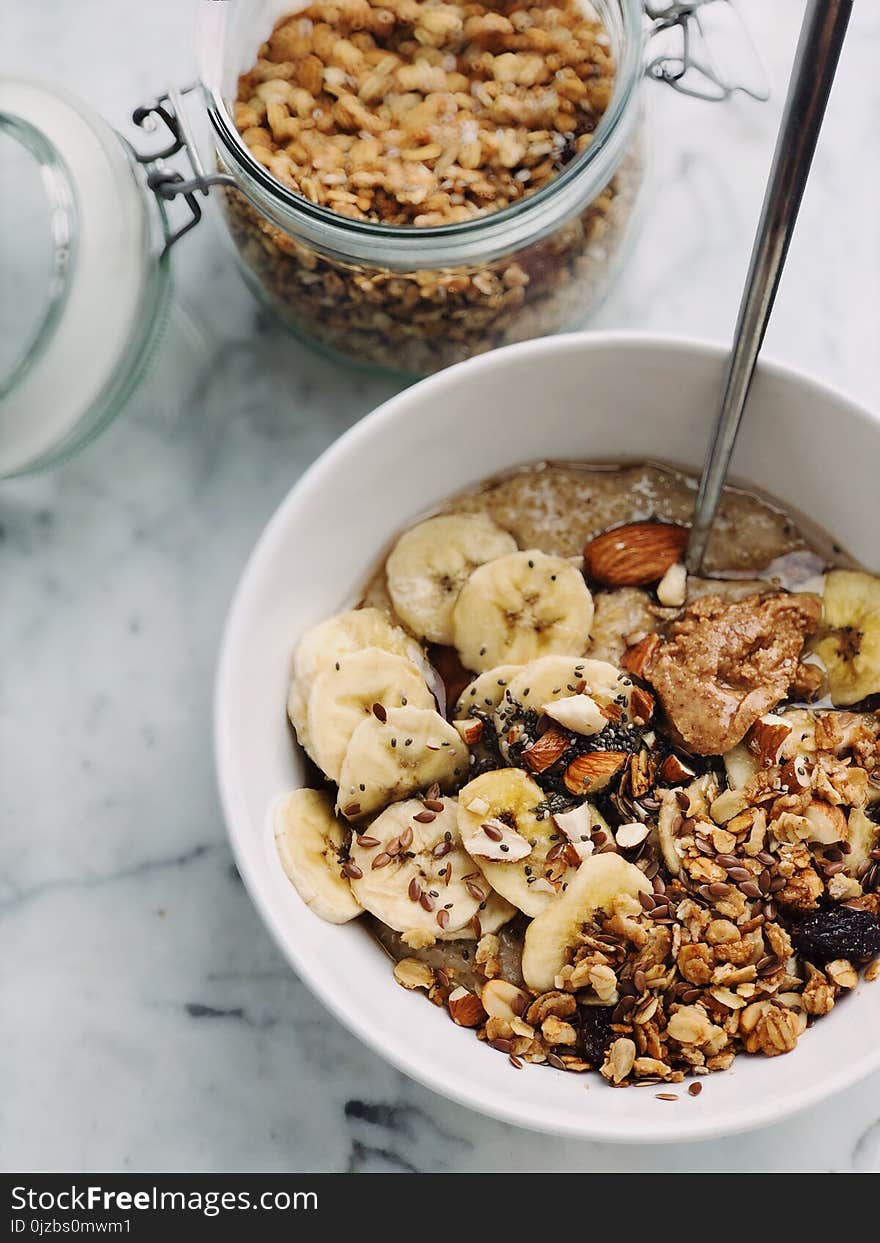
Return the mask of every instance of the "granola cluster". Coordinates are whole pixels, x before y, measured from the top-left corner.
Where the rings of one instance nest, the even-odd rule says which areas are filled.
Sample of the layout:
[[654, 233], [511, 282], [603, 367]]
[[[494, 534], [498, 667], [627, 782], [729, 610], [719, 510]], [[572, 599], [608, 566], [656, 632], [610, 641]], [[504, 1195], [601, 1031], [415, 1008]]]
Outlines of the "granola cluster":
[[[280, 22], [239, 84], [234, 121], [251, 152], [283, 185], [340, 215], [356, 220], [421, 227], [458, 224], [530, 198], [587, 146], [611, 96], [615, 71], [607, 35], [592, 8], [570, 0], [550, 8], [526, 7], [518, 0], [492, 5], [414, 0], [336, 0], [311, 6]], [[579, 215], [506, 256], [483, 263], [406, 271], [367, 266], [322, 253], [275, 226], [234, 189], [224, 195], [229, 226], [247, 268], [278, 315], [298, 333], [358, 361], [421, 375], [505, 343], [551, 332], [579, 320], [606, 289], [639, 181], [639, 157], [634, 149]]]

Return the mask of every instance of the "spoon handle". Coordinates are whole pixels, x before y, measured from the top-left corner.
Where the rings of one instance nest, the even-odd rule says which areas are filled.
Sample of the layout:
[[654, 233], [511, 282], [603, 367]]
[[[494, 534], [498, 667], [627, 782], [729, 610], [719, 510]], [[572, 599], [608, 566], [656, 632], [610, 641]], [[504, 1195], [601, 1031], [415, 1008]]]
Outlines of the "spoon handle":
[[734, 342], [725, 379], [722, 402], [700, 483], [685, 560], [689, 572], [699, 572], [722, 492], [758, 356], [766, 330], [808, 175], [852, 8], [852, 0], [809, 0], [798, 44], [786, 102], [734, 334]]

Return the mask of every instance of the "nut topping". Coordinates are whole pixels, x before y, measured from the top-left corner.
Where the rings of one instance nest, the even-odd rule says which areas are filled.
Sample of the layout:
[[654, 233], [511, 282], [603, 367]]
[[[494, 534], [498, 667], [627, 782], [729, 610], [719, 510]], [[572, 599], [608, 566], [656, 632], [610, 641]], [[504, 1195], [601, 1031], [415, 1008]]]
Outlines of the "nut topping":
[[613, 529], [596, 537], [587, 544], [584, 550], [585, 569], [590, 578], [603, 585], [611, 587], [646, 586], [658, 582], [672, 565], [680, 560], [687, 542], [688, 532], [686, 528], [667, 523], [655, 522], [635, 522]]
[[690, 767], [677, 755], [673, 753], [665, 758], [659, 767], [658, 774], [661, 780], [672, 785], [683, 784], [692, 780], [695, 775], [694, 769]]
[[656, 633], [650, 633], [625, 650], [621, 662], [624, 669], [635, 677], [644, 678], [647, 669], [654, 655], [661, 644], [661, 636]]
[[522, 766], [532, 773], [541, 773], [552, 767], [571, 746], [569, 735], [556, 727], [552, 727], [547, 730], [529, 747], [522, 752]]
[[761, 767], [770, 767], [778, 762], [782, 746], [792, 731], [792, 726], [780, 717], [767, 715], [758, 720], [748, 732], [744, 740], [746, 748], [758, 761]]
[[587, 753], [578, 757], [566, 768], [563, 778], [565, 786], [572, 794], [581, 795], [596, 793], [604, 790], [623, 767], [629, 757], [624, 753], [611, 751]]
[[452, 991], [448, 998], [447, 1004], [450, 1016], [457, 1025], [471, 1028], [480, 1026], [486, 1020], [487, 1014], [479, 997], [464, 987], [459, 987]]

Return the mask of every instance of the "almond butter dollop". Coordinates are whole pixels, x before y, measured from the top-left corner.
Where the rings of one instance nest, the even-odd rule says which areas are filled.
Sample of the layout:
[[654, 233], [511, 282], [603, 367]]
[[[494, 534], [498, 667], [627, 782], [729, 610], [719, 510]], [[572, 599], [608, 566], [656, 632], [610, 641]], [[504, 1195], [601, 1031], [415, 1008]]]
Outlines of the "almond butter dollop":
[[715, 594], [697, 599], [671, 627], [666, 641], [658, 647], [644, 673], [654, 687], [671, 725], [691, 751], [702, 755], [722, 754], [738, 743], [759, 717], [785, 698], [798, 669], [798, 660], [807, 637], [816, 630], [821, 616], [821, 599], [816, 595], [778, 592], [728, 602]]

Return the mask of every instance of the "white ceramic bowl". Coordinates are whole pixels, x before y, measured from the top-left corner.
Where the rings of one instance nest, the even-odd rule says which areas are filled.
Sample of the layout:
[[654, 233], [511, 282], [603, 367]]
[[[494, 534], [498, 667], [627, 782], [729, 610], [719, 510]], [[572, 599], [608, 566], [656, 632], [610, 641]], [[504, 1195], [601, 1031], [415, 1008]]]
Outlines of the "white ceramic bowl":
[[[791, 1055], [775, 1059], [742, 1057], [730, 1072], [708, 1077], [701, 1096], [664, 1105], [651, 1091], [612, 1091], [596, 1076], [566, 1075], [535, 1066], [518, 1071], [423, 998], [396, 985], [387, 959], [362, 926], [324, 924], [305, 907], [281, 871], [274, 850], [266, 812], [276, 795], [303, 782], [304, 768], [286, 723], [285, 702], [292, 646], [306, 627], [349, 603], [394, 534], [450, 494], [505, 468], [543, 458], [601, 460], [656, 458], [699, 468], [718, 397], [725, 354], [713, 345], [621, 335], [565, 335], [503, 349], [442, 372], [392, 398], [337, 441], [296, 484], [261, 537], [243, 575], [225, 631], [216, 692], [216, 756], [224, 809], [238, 866], [260, 914], [296, 971], [344, 1024], [397, 1067], [439, 1092], [502, 1120], [540, 1130], [609, 1141], [671, 1141], [718, 1135], [769, 1123], [829, 1095], [880, 1065], [880, 985], [865, 985], [807, 1033]], [[767, 364], [756, 378], [736, 458], [735, 473], [812, 517], [875, 570], [880, 420], [816, 382]]]

